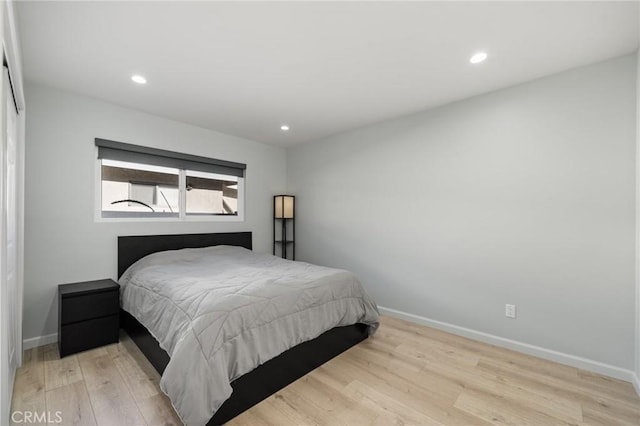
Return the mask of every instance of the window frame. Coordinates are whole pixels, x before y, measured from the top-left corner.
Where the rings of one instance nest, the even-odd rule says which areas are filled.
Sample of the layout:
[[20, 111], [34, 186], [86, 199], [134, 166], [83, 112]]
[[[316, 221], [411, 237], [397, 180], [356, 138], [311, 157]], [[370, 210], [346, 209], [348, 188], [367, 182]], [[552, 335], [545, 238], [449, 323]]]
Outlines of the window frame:
[[102, 217], [102, 160], [98, 154], [99, 147], [95, 144], [94, 149], [94, 222], [119, 222], [123, 223], [140, 222], [244, 222], [245, 218], [245, 191], [246, 169], [244, 176], [238, 178], [238, 197], [237, 201], [238, 211], [237, 215], [211, 214], [213, 215], [190, 215], [186, 213], [186, 179], [187, 169], [178, 169], [179, 175], [178, 189], [179, 197], [179, 209], [178, 216], [164, 217], [141, 216], [115, 217]]

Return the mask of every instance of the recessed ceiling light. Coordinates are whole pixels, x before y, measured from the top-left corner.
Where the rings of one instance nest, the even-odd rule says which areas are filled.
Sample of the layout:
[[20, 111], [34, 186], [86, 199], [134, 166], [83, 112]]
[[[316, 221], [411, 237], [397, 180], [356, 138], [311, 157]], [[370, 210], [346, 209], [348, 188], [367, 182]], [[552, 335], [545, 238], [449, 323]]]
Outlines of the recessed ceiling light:
[[488, 55], [487, 54], [486, 52], [476, 52], [470, 59], [470, 63], [475, 64], [481, 63], [482, 62], [486, 60]]
[[285, 132], [290, 130], [290, 127], [289, 126], [285, 124], [286, 125], [281, 125], [280, 129]]
[[132, 81], [138, 84], [146, 84], [147, 82], [146, 78], [140, 75], [133, 75], [131, 78]]

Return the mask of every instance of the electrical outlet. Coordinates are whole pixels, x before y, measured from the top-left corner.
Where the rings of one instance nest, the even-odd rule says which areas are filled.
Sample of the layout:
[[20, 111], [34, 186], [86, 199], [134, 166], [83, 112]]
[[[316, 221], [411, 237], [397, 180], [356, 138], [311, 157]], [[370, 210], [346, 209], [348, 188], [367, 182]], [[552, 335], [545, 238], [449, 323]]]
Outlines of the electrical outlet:
[[506, 304], [505, 307], [505, 316], [509, 318], [516, 318], [516, 305], [510, 304]]

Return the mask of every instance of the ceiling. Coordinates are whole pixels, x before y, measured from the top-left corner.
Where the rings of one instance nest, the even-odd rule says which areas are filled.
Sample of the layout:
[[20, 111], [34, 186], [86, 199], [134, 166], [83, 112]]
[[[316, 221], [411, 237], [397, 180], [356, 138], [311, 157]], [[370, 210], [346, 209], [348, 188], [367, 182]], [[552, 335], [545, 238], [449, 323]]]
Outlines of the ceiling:
[[[210, 129], [279, 146], [290, 146], [512, 85], [574, 67], [629, 53], [638, 48], [638, 4], [634, 2], [239, 2], [50, 2], [17, 2], [18, 23], [26, 80], [78, 93]], [[490, 55], [483, 64], [471, 65], [468, 58], [479, 49]], [[134, 73], [145, 75], [149, 84], [137, 85], [129, 79]], [[290, 132], [281, 132], [280, 125], [289, 124]]]

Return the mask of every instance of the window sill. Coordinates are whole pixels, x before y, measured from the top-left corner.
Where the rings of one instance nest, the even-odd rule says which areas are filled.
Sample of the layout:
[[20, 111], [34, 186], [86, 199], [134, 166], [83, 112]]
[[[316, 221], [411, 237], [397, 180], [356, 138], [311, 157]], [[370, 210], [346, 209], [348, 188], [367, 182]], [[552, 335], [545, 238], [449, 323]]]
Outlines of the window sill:
[[94, 222], [99, 223], [123, 223], [166, 222], [179, 223], [200, 222], [231, 223], [244, 222], [244, 216], [240, 215], [235, 216], [188, 216], [184, 218], [170, 217], [124, 217], [112, 218], [96, 217]]

